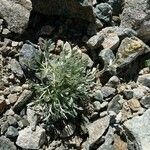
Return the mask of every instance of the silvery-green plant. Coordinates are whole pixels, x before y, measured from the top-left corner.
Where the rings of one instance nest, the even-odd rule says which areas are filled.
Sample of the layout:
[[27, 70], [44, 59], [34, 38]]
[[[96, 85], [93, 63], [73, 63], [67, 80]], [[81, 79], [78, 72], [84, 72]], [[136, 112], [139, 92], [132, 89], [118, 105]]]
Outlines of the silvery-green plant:
[[63, 45], [62, 51], [59, 55], [55, 55], [50, 53], [48, 47], [49, 46], [45, 46], [48, 48], [43, 52], [43, 60], [38, 69], [38, 74], [40, 74], [41, 82], [42, 83], [35, 84], [35, 89], [36, 97], [35, 104], [40, 106], [45, 121], [56, 121], [60, 119], [67, 119], [71, 117], [75, 118], [78, 114], [79, 111], [83, 111], [87, 104], [89, 100], [90, 85], [93, 83], [94, 77], [86, 68], [87, 64], [87, 62], [82, 60], [81, 54], [77, 53], [77, 51], [73, 51], [70, 47], [66, 47], [70, 43]]

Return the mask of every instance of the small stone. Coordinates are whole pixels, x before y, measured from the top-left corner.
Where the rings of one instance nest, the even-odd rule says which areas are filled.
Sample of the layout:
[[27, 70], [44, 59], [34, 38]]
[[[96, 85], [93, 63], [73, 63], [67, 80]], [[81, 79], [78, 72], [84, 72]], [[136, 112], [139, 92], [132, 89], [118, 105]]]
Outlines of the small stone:
[[102, 92], [104, 98], [107, 98], [111, 96], [115, 95], [116, 89], [115, 89], [111, 87], [105, 86], [101, 88], [101, 92]]
[[118, 77], [116, 76], [112, 76], [109, 80], [107, 84], [107, 85], [112, 87], [114, 88], [118, 87], [116, 86], [119, 85], [120, 81]]
[[136, 112], [140, 110], [141, 106], [139, 101], [136, 99], [132, 99], [128, 101], [128, 104], [132, 111]]
[[10, 126], [12, 126], [17, 127], [18, 125], [16, 118], [12, 116], [8, 116], [7, 119], [8, 122]]
[[37, 126], [35, 131], [32, 131], [31, 127], [28, 127], [20, 131], [19, 130], [19, 135], [17, 139], [16, 144], [20, 147], [24, 149], [40, 149], [40, 148], [44, 143], [46, 139], [45, 129], [44, 131], [44, 129], [39, 127], [40, 126]]
[[9, 99], [10, 104], [14, 104], [17, 100], [18, 98], [17, 94], [9, 94], [7, 98]]
[[14, 41], [12, 41], [12, 45], [11, 43], [12, 47], [17, 47], [18, 46], [18, 42]]
[[3, 135], [7, 130], [9, 126], [8, 122], [4, 122], [3, 124], [2, 122], [1, 129], [1, 135]]
[[104, 40], [104, 38], [102, 34], [98, 34], [93, 36], [87, 41], [87, 46], [91, 49], [95, 49], [99, 48]]
[[133, 98], [133, 94], [134, 94], [133, 90], [124, 90], [123, 93], [124, 97], [128, 100]]
[[101, 107], [101, 103], [98, 101], [94, 101], [94, 103], [93, 103], [95, 111], [100, 111]]
[[140, 98], [144, 97], [147, 92], [146, 88], [142, 86], [140, 86], [134, 89], [133, 90], [133, 97], [137, 99], [142, 99]]
[[26, 105], [29, 101], [32, 95], [32, 92], [29, 90], [24, 90], [22, 93], [13, 107], [13, 110], [18, 112], [19, 111], [23, 109], [24, 105]]
[[146, 108], [150, 108], [150, 94], [149, 94], [145, 96], [140, 100], [140, 103]]
[[4, 28], [2, 32], [2, 35], [7, 35], [11, 32], [6, 28]]
[[110, 118], [111, 117], [107, 116], [103, 118], [97, 120], [92, 123], [90, 123], [87, 127], [89, 133], [89, 137], [87, 142], [88, 142], [89, 145], [91, 145], [97, 141], [99, 139], [100, 139], [108, 127], [109, 126]]
[[29, 89], [29, 84], [23, 84], [22, 87], [24, 89]]
[[103, 95], [101, 91], [100, 90], [96, 90], [94, 94], [94, 99], [100, 101], [98, 102], [103, 102]]
[[141, 84], [150, 88], [150, 74], [147, 74], [139, 76], [137, 82]]
[[17, 149], [14, 144], [13, 142], [12, 142], [7, 138], [5, 136], [1, 136], [0, 139], [0, 149], [3, 150], [17, 150]]
[[7, 128], [6, 137], [7, 137], [11, 139], [16, 138], [18, 135], [18, 130], [12, 126], [9, 126], [8, 130]]

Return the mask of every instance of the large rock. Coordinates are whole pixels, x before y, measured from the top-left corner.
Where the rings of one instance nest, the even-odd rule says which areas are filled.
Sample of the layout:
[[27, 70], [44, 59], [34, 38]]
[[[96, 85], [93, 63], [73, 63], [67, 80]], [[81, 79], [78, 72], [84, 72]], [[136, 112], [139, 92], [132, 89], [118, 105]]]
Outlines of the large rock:
[[133, 118], [132, 119], [125, 122], [124, 125], [125, 129], [127, 129], [126, 131], [128, 132], [134, 137], [137, 144], [137, 148], [135, 149], [144, 150], [149, 150], [150, 142], [150, 109], [148, 109], [142, 116], [138, 116]]
[[0, 17], [4, 19], [7, 22], [9, 30], [16, 33], [22, 33], [25, 29], [27, 27], [30, 15], [30, 12], [32, 8], [32, 4], [30, 0], [1, 0], [0, 3]]
[[149, 10], [150, 4], [149, 0], [139, 0], [141, 1], [133, 0], [125, 0], [126, 3], [125, 4], [124, 9], [121, 16], [121, 26], [130, 28], [135, 29], [138, 33], [138, 34], [142, 39], [146, 41], [150, 39], [150, 15]]
[[93, 14], [92, 7], [90, 6], [81, 6], [77, 0], [56, 0], [44, 0], [44, 2], [41, 0], [32, 0], [33, 8], [33, 10], [42, 14], [51, 16], [53, 15], [64, 16], [72, 18], [80, 18], [87, 21], [91, 22], [95, 22], [95, 18]]
[[137, 82], [145, 86], [150, 87], [150, 74], [147, 74], [139, 76]]
[[35, 149], [33, 150], [37, 149], [38, 150], [44, 143], [46, 139], [45, 130], [41, 128], [38, 126], [37, 126], [35, 131], [32, 131], [31, 127], [28, 127], [20, 131], [19, 130], [19, 135], [17, 139], [16, 144], [20, 147], [24, 149]]

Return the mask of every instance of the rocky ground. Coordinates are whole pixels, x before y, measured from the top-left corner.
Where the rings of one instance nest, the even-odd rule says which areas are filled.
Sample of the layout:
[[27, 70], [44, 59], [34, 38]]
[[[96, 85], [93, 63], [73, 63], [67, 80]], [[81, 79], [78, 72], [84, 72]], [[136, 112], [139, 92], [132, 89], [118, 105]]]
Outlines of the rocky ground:
[[[150, 0], [82, 0], [78, 1], [74, 0], [17, 0], [0, 0], [0, 150], [22, 150], [26, 149], [30, 150], [34, 149], [39, 150], [69, 150], [71, 149], [78, 150], [150, 150], [150, 66], [146, 66], [146, 60], [150, 59]], [[45, 43], [50, 38], [53, 42], [52, 52], [59, 53], [61, 47], [65, 43], [67, 48], [74, 47], [78, 47], [86, 60], [88, 60], [88, 67], [92, 70], [97, 70], [95, 81], [97, 85], [92, 91], [91, 97], [92, 101], [91, 105], [92, 111], [90, 115], [86, 119], [87, 121], [83, 128], [82, 134], [78, 126], [79, 122], [72, 123], [71, 121], [63, 124], [57, 124], [62, 128], [55, 134], [50, 132], [56, 128], [50, 125], [46, 126], [41, 120], [40, 122], [36, 111], [31, 109], [31, 105], [34, 98], [34, 93], [32, 90], [31, 81], [36, 83], [36, 78], [33, 73], [28, 67], [27, 61], [34, 64], [35, 60], [35, 56], [39, 54], [39, 50], [43, 51]]]

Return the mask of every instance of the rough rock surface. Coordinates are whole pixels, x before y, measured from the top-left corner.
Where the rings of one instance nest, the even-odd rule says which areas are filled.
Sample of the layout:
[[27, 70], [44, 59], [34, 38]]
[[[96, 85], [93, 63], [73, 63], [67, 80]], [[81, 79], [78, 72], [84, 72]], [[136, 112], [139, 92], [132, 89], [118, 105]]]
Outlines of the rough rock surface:
[[[9, 30], [16, 33], [23, 33], [23, 32], [25, 29], [27, 27], [30, 15], [30, 12], [32, 8], [32, 5], [30, 0], [1, 0], [0, 5], [0, 17], [1, 17], [7, 22]], [[10, 14], [11, 11], [11, 16]]]

